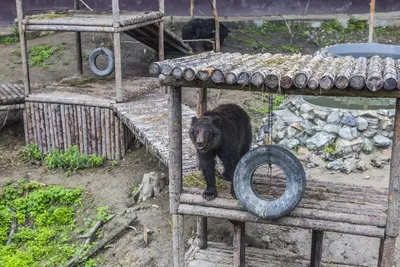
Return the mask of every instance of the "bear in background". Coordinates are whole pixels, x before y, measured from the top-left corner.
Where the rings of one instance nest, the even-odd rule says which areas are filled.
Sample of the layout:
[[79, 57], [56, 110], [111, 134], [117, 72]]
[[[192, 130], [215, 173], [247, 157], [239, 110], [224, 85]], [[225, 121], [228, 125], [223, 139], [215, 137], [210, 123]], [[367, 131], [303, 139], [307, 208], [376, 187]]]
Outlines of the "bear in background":
[[212, 110], [206, 112], [199, 118], [193, 117], [189, 131], [190, 138], [196, 147], [199, 167], [202, 172], [206, 182], [206, 188], [203, 194], [203, 198], [210, 200], [214, 199], [217, 195], [215, 171], [216, 160], [215, 156], [219, 157], [224, 167], [224, 171], [222, 174], [222, 179], [232, 182], [231, 187], [231, 192], [234, 197], [233, 184], [233, 177], [235, 169], [240, 159], [250, 150], [252, 141], [252, 133], [251, 129], [250, 118], [246, 112], [240, 106], [233, 104], [225, 104], [219, 106]]
[[[201, 19], [197, 18], [191, 20], [185, 24], [182, 28], [182, 40], [199, 39], [210, 39], [215, 40], [215, 21], [213, 18], [209, 19]], [[199, 51], [202, 44], [202, 48], [207, 51], [213, 50], [213, 45], [209, 42], [189, 42], [189, 44], [194, 50]], [[220, 43], [222, 46], [224, 39], [228, 37], [230, 31], [220, 22]]]

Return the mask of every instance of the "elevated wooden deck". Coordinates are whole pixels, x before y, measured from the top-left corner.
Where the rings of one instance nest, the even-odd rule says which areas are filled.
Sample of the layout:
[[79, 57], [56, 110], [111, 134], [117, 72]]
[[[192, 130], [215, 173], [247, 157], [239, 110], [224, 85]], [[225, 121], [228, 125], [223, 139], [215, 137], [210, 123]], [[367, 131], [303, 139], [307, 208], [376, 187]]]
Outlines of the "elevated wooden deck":
[[1, 83], [0, 81], [0, 105], [8, 105], [19, 104], [24, 103], [25, 97], [24, 92], [24, 88], [22, 84], [9, 84]]
[[[113, 22], [113, 15], [111, 12], [85, 11], [76, 11], [61, 12], [50, 14], [41, 14], [25, 17], [22, 22], [25, 26], [27, 31], [41, 31], [45, 30], [54, 31], [69, 31], [92, 32], [108, 32], [113, 33], [118, 32], [122, 32], [151, 48], [157, 50], [159, 49], [159, 27], [158, 23], [162, 21], [164, 16], [159, 12], [131, 12], [121, 12], [117, 26]], [[167, 29], [164, 29], [164, 46], [165, 52], [182, 53], [186, 54], [192, 48]]]
[[[246, 266], [251, 267], [306, 267], [310, 266], [309, 262], [309, 258], [294, 253], [281, 250], [261, 249], [250, 247], [246, 247]], [[191, 247], [186, 254], [186, 267], [233, 267], [233, 255], [232, 253], [233, 247], [221, 243], [209, 242], [207, 249], [204, 250], [194, 246]], [[328, 261], [322, 261], [322, 267], [368, 267], [368, 265]]]
[[[121, 121], [147, 146], [149, 150], [161, 160], [164, 164], [168, 166], [169, 149], [168, 122], [168, 96], [163, 93], [152, 93], [144, 96], [142, 99], [132, 102], [120, 104], [116, 104], [115, 108]], [[182, 138], [183, 156], [183, 173], [186, 175], [196, 170], [196, 152], [189, 137], [188, 131], [191, 121], [191, 117], [195, 116], [195, 112], [185, 105], [182, 105], [182, 124], [184, 129]]]
[[53, 13], [51, 14], [40, 14], [24, 17], [22, 22], [26, 27], [26, 31], [39, 31], [43, 30], [60, 31], [71, 31], [94, 32], [98, 31], [103, 32], [121, 32], [150, 24], [156, 23], [162, 20], [162, 14], [158, 12], [121, 12], [118, 25], [113, 25], [113, 15], [111, 12], [79, 11], [73, 10], [73, 11]]

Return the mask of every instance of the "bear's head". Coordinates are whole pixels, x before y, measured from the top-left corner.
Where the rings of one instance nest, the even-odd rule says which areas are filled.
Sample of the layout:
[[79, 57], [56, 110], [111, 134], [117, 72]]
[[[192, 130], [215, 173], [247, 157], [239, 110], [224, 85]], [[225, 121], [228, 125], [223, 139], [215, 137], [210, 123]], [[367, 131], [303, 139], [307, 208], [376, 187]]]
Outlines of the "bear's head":
[[211, 116], [203, 116], [199, 118], [193, 117], [192, 118], [191, 126], [189, 132], [190, 137], [197, 150], [201, 153], [205, 153], [216, 149], [220, 145], [221, 139], [221, 130], [219, 126], [221, 118], [217, 116], [209, 117]]

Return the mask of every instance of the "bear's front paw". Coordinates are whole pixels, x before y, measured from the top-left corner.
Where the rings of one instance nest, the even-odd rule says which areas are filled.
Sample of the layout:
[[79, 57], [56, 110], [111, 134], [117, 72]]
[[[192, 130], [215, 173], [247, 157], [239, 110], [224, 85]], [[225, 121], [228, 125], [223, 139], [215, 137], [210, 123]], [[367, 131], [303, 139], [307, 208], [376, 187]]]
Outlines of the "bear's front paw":
[[217, 192], [215, 188], [209, 188], [204, 191], [202, 195], [204, 199], [206, 199], [208, 201], [215, 199], [217, 196]]

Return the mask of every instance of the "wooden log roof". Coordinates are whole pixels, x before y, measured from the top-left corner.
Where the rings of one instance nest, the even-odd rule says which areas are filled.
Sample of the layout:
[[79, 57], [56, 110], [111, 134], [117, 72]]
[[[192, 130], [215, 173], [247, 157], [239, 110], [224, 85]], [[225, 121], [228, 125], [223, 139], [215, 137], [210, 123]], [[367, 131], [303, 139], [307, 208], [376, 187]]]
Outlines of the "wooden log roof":
[[400, 97], [400, 60], [389, 58], [382, 58], [378, 56], [354, 58], [350, 56], [342, 57], [322, 56], [321, 54], [313, 56], [309, 55], [293, 54], [289, 55], [264, 53], [260, 54], [253, 54], [205, 52], [180, 58], [150, 63], [149, 68], [150, 75], [159, 75], [161, 85], [188, 87], [216, 88], [238, 90], [256, 90], [273, 91], [278, 93], [295, 94], [303, 94], [364, 97], [388, 97], [395, 98]]

